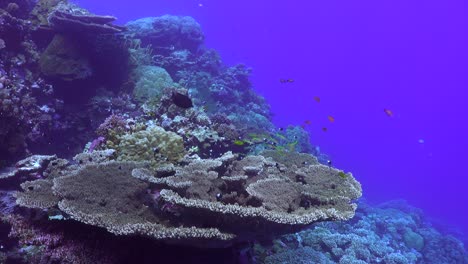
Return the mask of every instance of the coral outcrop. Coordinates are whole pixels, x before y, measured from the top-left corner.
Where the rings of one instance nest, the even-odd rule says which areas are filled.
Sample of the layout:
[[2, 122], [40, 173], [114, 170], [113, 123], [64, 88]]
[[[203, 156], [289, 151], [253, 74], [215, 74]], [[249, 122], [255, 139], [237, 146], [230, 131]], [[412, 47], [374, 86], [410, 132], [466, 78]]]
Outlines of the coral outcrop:
[[390, 202], [376, 206], [371, 206], [362, 201], [352, 221], [329, 223], [319, 223], [308, 229], [298, 233], [284, 236], [267, 246], [256, 244], [253, 248], [253, 258], [256, 262], [273, 264], [278, 263], [395, 263], [407, 264], [412, 263], [468, 263], [468, 256], [462, 243], [454, 237], [437, 231], [430, 223], [426, 221], [420, 211], [415, 208], [409, 206], [403, 201]]
[[187, 16], [177, 16], [165, 15], [160, 17], [151, 17], [140, 19], [127, 23], [128, 30], [134, 34], [134, 38], [141, 39], [143, 46], [151, 45], [153, 49], [164, 52], [176, 49], [181, 50], [185, 49], [195, 53], [204, 41], [204, 35], [199, 24], [191, 17]]
[[315, 222], [331, 220], [345, 220], [352, 217], [356, 208], [352, 201], [361, 195], [361, 187], [350, 174], [346, 178], [338, 177], [339, 171], [320, 164], [309, 164], [300, 166], [280, 164], [272, 159], [261, 156], [249, 156], [240, 160], [230, 152], [216, 159], [202, 159], [193, 157], [176, 166], [162, 166], [155, 170], [146, 163], [119, 161], [91, 162], [75, 167], [70, 167], [66, 175], [24, 183], [23, 190], [16, 195], [18, 204], [30, 208], [49, 208], [57, 205], [60, 210], [70, 217], [86, 224], [105, 228], [110, 232], [121, 235], [142, 235], [174, 243], [213, 247], [253, 239], [265, 239], [281, 234], [299, 230]]
[[176, 162], [182, 158], [185, 150], [182, 137], [173, 132], [167, 131], [160, 127], [156, 126], [150, 126], [145, 129], [131, 134], [126, 134], [118, 138], [120, 142], [116, 149], [117, 151], [118, 160], [127, 161], [151, 161], [156, 163], [167, 162]]
[[[218, 52], [203, 48], [204, 35], [199, 24], [191, 17], [165, 16], [138, 20], [127, 24], [128, 29], [112, 24], [114, 17], [95, 15], [65, 0], [41, 0], [34, 3], [24, 0], [0, 6], [0, 156], [1, 180], [10, 186], [2, 194], [0, 218], [13, 227], [9, 235], [18, 239], [15, 250], [22, 253], [24, 262], [93, 263], [98, 260], [105, 262], [112, 258], [101, 257], [80, 237], [79, 241], [70, 238], [70, 230], [85, 228], [98, 237], [116, 235], [121, 240], [139, 239], [208, 248], [216, 248], [258, 240], [262, 241], [300, 230], [315, 222], [351, 219], [356, 209], [355, 200], [361, 196], [361, 186], [352, 175], [318, 163], [314, 157], [296, 151], [309, 152], [307, 137], [300, 129], [277, 133], [271, 122], [269, 108], [264, 99], [256, 94], [249, 79], [251, 70], [242, 64], [230, 67], [223, 64]], [[417, 236], [408, 232], [408, 242], [418, 246]], [[19, 159], [23, 159], [14, 166], [6, 167]], [[13, 198], [18, 207], [12, 205]]]
[[44, 52], [43, 52], [39, 61], [40, 70], [45, 76], [53, 78], [59, 78], [65, 80], [85, 79], [90, 77], [93, 73], [92, 67], [88, 58], [84, 57], [77, 44], [74, 40], [60, 35], [55, 35], [55, 36]]
[[164, 89], [174, 87], [176, 86], [172, 79], [165, 69], [157, 66], [140, 66], [134, 70], [134, 77], [136, 81], [134, 90], [133, 91], [134, 98], [139, 102], [151, 102], [153, 103], [158, 102], [161, 96]]
[[102, 16], [93, 14], [73, 4], [69, 3], [61, 2], [50, 12], [47, 19], [49, 26], [58, 32], [68, 33], [79, 32], [84, 32], [93, 34], [108, 34], [122, 32], [125, 28], [110, 24], [117, 19], [112, 16]]

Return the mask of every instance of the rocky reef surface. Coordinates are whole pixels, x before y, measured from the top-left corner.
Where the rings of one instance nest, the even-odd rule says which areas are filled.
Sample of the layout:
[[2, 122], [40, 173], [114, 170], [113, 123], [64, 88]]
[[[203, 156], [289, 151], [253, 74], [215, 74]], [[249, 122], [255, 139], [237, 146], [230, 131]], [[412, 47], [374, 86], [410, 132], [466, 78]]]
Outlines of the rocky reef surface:
[[[151, 263], [155, 260], [213, 262], [224, 263], [272, 261], [281, 254], [298, 250], [321, 251], [311, 244], [298, 244], [296, 248], [284, 242], [284, 251], [272, 250], [265, 246], [273, 241], [302, 236], [308, 232], [331, 235], [340, 230], [350, 236], [359, 229], [350, 222], [344, 227], [327, 223], [315, 226], [323, 232], [312, 231], [311, 225], [327, 221], [362, 221], [363, 215], [355, 215], [362, 188], [352, 174], [332, 167], [310, 142], [307, 132], [299, 126], [277, 130], [272, 123], [268, 105], [263, 98], [255, 93], [249, 78], [251, 70], [244, 65], [226, 66], [216, 51], [204, 47], [204, 35], [200, 25], [191, 17], [169, 15], [139, 19], [121, 27], [112, 23], [116, 17], [93, 14], [68, 1], [60, 0], [0, 0], [0, 215], [0, 263]], [[428, 241], [427, 235], [404, 222], [403, 236], [415, 241], [411, 246], [422, 253], [430, 242], [418, 243], [419, 236]], [[361, 258], [348, 252], [346, 246], [322, 247], [324, 256], [335, 260]], [[370, 252], [367, 259], [385, 259], [381, 254], [401, 252], [397, 245], [386, 245], [381, 253]], [[402, 257], [420, 261], [423, 255], [404, 251]], [[190, 257], [186, 259], [176, 252], [186, 252]], [[446, 252], [449, 260], [455, 251]], [[389, 235], [388, 240], [397, 239]]]

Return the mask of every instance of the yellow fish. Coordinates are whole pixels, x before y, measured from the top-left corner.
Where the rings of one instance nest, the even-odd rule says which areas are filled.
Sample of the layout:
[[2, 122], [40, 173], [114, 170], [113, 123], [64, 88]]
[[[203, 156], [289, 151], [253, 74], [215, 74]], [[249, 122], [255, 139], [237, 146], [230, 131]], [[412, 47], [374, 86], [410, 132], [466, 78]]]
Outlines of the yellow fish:
[[241, 140], [235, 140], [234, 143], [235, 145], [242, 146], [246, 143], [245, 142]]

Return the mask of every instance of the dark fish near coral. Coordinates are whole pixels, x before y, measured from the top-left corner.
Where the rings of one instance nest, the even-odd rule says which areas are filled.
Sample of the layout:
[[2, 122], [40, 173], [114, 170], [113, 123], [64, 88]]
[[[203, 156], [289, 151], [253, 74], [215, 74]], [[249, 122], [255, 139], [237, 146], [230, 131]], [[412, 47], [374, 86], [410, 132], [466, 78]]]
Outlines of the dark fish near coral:
[[328, 129], [325, 127], [324, 128], [323, 126], [322, 131], [327, 132]]
[[295, 81], [292, 79], [280, 79], [280, 83], [292, 83]]
[[191, 99], [186, 95], [179, 92], [173, 92], [172, 97], [173, 103], [178, 106], [182, 108], [189, 108], [193, 107], [193, 104]]

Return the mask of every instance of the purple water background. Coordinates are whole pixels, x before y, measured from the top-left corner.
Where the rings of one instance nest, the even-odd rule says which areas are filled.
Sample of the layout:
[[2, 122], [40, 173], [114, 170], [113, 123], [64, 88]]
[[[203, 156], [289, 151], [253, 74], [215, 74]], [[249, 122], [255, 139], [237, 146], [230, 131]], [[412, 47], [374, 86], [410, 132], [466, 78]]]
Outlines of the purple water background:
[[[162, 0], [105, 1], [81, 0], [76, 2], [96, 13], [116, 15], [121, 23], [141, 17], [167, 14], [192, 16], [201, 24], [206, 36], [206, 46], [219, 51], [225, 63], [231, 65], [242, 62], [253, 68], [252, 80], [256, 90], [265, 97], [271, 105], [275, 123], [279, 126], [300, 125], [310, 119], [309, 129], [312, 143], [331, 156], [334, 166], [352, 172], [362, 184], [365, 197], [374, 203], [396, 198], [402, 198], [423, 209], [427, 214], [468, 233], [468, 115], [467, 76], [468, 72], [466, 2], [459, 0], [433, 1], [412, 0], [309, 1], [305, 0], [276, 1]], [[281, 77], [294, 79], [294, 83], [280, 84]], [[395, 116], [389, 117], [384, 112], [384, 108], [392, 110]], [[327, 118], [328, 114], [336, 118], [333, 124]], [[320, 96], [320, 104], [313, 100], [314, 96]], [[327, 133], [322, 131], [321, 127], [328, 127]]]

